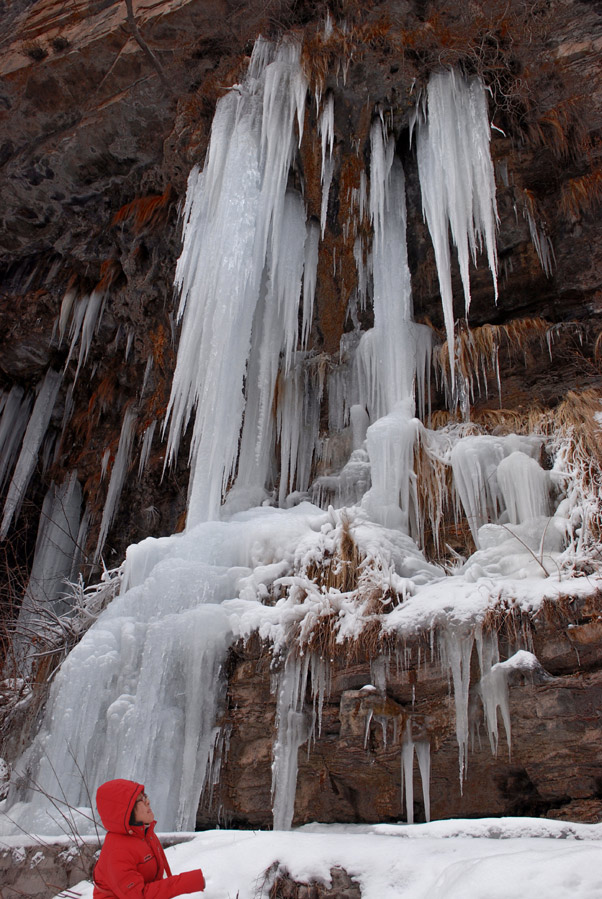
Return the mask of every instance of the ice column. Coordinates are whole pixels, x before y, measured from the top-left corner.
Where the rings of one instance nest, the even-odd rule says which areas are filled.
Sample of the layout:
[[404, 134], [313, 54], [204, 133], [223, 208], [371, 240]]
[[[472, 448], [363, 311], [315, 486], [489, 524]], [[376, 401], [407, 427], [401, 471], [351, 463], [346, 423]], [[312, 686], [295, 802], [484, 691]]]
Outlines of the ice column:
[[132, 406], [125, 411], [119, 443], [111, 474], [100, 528], [98, 541], [94, 556], [94, 562], [98, 561], [101, 555], [108, 532], [116, 512], [129, 465], [133, 441], [135, 435], [136, 411]]
[[279, 682], [276, 714], [277, 734], [273, 752], [272, 777], [272, 791], [274, 830], [289, 830], [293, 819], [298, 765], [297, 758], [299, 748], [308, 739], [310, 730], [306, 716], [303, 710], [310, 656], [306, 654], [302, 659], [290, 652], [288, 656]]
[[408, 721], [403, 740], [401, 758], [401, 803], [403, 807], [405, 793], [406, 817], [408, 824], [414, 824], [414, 811], [413, 760], [415, 751], [418, 762], [421, 779], [425, 818], [426, 822], [430, 822], [430, 743], [426, 741], [414, 741], [412, 737], [411, 722]]
[[2, 397], [0, 425], [0, 490], [2, 489], [9, 475], [18, 452], [19, 447], [30, 417], [32, 402], [30, 395], [24, 395], [23, 389], [15, 384], [8, 393]]
[[476, 256], [484, 244], [493, 278], [495, 296], [497, 300], [497, 255], [495, 237], [497, 218], [494, 172], [490, 152], [490, 129], [485, 88], [480, 78], [467, 79], [453, 70], [431, 75], [423, 103], [418, 110], [417, 152], [423, 211], [433, 243], [448, 343], [452, 382], [454, 377], [454, 319], [448, 227], [457, 251], [467, 313], [470, 303], [469, 261], [476, 262]]
[[34, 646], [31, 641], [31, 634], [46, 635], [51, 642], [56, 625], [55, 616], [69, 610], [64, 597], [66, 590], [66, 581], [75, 577], [81, 549], [78, 543], [82, 497], [76, 471], [73, 471], [59, 487], [52, 483], [45, 497], [40, 518], [33, 564], [28, 584], [19, 613], [14, 642], [16, 657], [20, 660], [23, 676], [29, 673]]
[[[301, 235], [298, 215], [290, 209], [301, 206], [295, 194], [285, 199], [288, 173], [295, 145], [295, 118], [299, 137], [302, 131], [307, 83], [299, 62], [299, 46], [286, 42], [275, 48], [260, 39], [255, 46], [246, 81], [224, 97], [217, 106], [204, 172], [195, 169], [190, 175], [184, 219], [184, 242], [175, 277], [181, 296], [178, 316], [183, 325], [168, 412], [170, 426], [167, 459], [174, 460], [180, 435], [196, 411], [191, 448], [192, 469], [187, 526], [218, 517], [222, 497], [235, 471], [245, 404], [244, 383], [253, 344], [260, 348], [264, 335], [252, 333], [254, 325], [281, 328], [281, 343], [270, 347], [273, 356], [284, 350], [289, 364], [295, 347], [297, 314], [304, 257], [305, 232]], [[251, 374], [264, 385], [274, 380], [273, 365], [260, 358]], [[261, 301], [266, 304], [262, 314], [255, 315]], [[261, 384], [248, 386], [261, 394]]]
[[312, 458], [318, 437], [319, 404], [316, 397], [315, 385], [311, 383], [310, 373], [299, 363], [288, 376], [282, 380], [277, 413], [277, 426], [281, 452], [279, 504], [284, 506], [287, 495], [292, 492], [295, 485], [299, 491], [304, 492], [308, 489]]
[[386, 137], [382, 123], [378, 120], [372, 127], [371, 142], [370, 212], [374, 230], [373, 245], [373, 286], [374, 327], [363, 335], [358, 348], [360, 403], [366, 407], [372, 422], [391, 411], [398, 402], [412, 398], [415, 367], [415, 351], [411, 318], [412, 312], [410, 272], [407, 261], [406, 230], [405, 181], [401, 163], [394, 156], [394, 140]]
[[[529, 518], [529, 512], [544, 514], [547, 507], [548, 477], [533, 457], [539, 453], [542, 441], [540, 437], [510, 434], [502, 437], [491, 435], [468, 436], [458, 440], [451, 452], [450, 459], [456, 488], [477, 547], [479, 528], [490, 520], [496, 520], [508, 500], [510, 513], [513, 517], [525, 515]], [[512, 457], [515, 462], [506, 463], [506, 457]], [[518, 480], [514, 484], [515, 472]], [[522, 493], [519, 499], [517, 489]], [[501, 484], [498, 477], [501, 473]]]
[[404, 794], [405, 792], [406, 815], [406, 819], [409, 824], [413, 824], [414, 820], [413, 797], [413, 768], [414, 746], [411, 736], [410, 724], [408, 723], [406, 733], [402, 747], [401, 762], [401, 800], [403, 806]]
[[0, 539], [4, 539], [8, 533], [13, 517], [17, 515], [37, 462], [39, 450], [47, 430], [57, 397], [61, 381], [61, 375], [49, 368], [42, 382], [24, 435], [21, 449], [8, 490], [5, 502], [2, 521], [0, 528]]
[[[215, 720], [224, 685], [220, 669], [230, 638], [228, 617], [220, 603], [231, 591], [219, 570], [197, 559], [205, 550], [197, 546], [189, 561], [165, 559], [144, 583], [115, 598], [62, 664], [53, 685], [44, 723], [34, 744], [20, 762], [21, 769], [31, 771], [44, 793], [65, 798], [73, 807], [90, 805], [86, 786], [92, 791], [105, 780], [118, 776], [142, 779], [153, 785], [153, 809], [163, 828], [193, 830], [206, 763], [215, 739]], [[18, 820], [21, 826], [38, 833], [58, 832], [50, 823], [42, 792]]]
[[497, 479], [506, 507], [510, 523], [520, 524], [530, 519], [550, 515], [550, 483], [549, 474], [543, 470], [536, 460], [522, 452], [517, 451], [512, 453], [500, 462], [497, 467]]
[[374, 520], [390, 528], [399, 528], [408, 533], [416, 531], [415, 514], [417, 507], [414, 467], [414, 447], [417, 439], [419, 423], [417, 419], [411, 416], [412, 402], [408, 400], [404, 403], [400, 402], [389, 415], [383, 416], [367, 429], [367, 445], [371, 466], [372, 487], [364, 496], [362, 504]]
[[431, 760], [431, 749], [429, 741], [420, 741], [415, 743], [415, 750], [418, 762], [421, 779], [426, 823], [430, 822], [430, 782]]

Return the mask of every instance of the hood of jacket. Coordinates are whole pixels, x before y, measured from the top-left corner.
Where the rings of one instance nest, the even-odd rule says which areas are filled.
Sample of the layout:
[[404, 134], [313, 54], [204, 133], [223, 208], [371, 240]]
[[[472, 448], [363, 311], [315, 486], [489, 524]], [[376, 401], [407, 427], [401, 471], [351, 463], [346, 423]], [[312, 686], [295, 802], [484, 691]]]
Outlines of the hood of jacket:
[[106, 830], [114, 833], [127, 834], [133, 833], [133, 829], [129, 822], [131, 814], [137, 799], [141, 792], [144, 792], [144, 785], [130, 780], [116, 779], [104, 783], [98, 789], [96, 795], [96, 804], [102, 823]]

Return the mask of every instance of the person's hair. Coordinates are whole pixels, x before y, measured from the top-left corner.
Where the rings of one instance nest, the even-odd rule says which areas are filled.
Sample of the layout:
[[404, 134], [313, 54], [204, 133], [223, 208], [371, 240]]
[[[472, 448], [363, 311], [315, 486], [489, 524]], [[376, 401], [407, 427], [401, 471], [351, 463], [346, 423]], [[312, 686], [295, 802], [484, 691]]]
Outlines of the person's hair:
[[140, 796], [144, 795], [142, 792], [137, 798], [132, 809], [129, 820], [129, 826], [135, 826], [140, 823], [137, 820], [136, 812], [135, 812]]

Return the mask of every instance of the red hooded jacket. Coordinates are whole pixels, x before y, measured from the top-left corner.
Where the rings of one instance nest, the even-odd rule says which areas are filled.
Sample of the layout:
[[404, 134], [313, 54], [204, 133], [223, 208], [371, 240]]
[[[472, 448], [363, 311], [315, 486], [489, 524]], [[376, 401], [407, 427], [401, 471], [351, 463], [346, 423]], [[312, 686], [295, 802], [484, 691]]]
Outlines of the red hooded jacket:
[[98, 811], [104, 827], [108, 831], [94, 871], [94, 899], [172, 899], [178, 895], [205, 890], [204, 873], [199, 869], [172, 876], [163, 848], [154, 832], [155, 822], [148, 826], [129, 824], [131, 814], [138, 797], [144, 790], [144, 785], [127, 780], [118, 779], [104, 783], [97, 791], [96, 798]]

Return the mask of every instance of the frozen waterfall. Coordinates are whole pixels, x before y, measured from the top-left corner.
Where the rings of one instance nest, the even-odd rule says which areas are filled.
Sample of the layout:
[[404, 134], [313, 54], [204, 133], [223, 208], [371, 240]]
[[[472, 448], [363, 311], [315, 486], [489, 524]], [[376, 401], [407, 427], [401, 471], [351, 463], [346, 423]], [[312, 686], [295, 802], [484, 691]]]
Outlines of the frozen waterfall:
[[[181, 337], [165, 427], [169, 427], [166, 464], [175, 459], [182, 434], [193, 418], [187, 527], [183, 534], [145, 540], [128, 549], [121, 591], [77, 645], [57, 673], [40, 733], [19, 763], [22, 779], [12, 788], [10, 815], [0, 826], [49, 833], [62, 827], [43, 792], [74, 809], [89, 807], [89, 795], [105, 778], [132, 777], [148, 783], [161, 829], [193, 828], [224, 690], [223, 662], [231, 642], [258, 632], [286, 662], [279, 676], [273, 766], [274, 826], [290, 827], [293, 817], [298, 753], [317, 718], [306, 695], [308, 664], [294, 653], [304, 635], [327, 614], [336, 616], [337, 638], [352, 638], [361, 632], [364, 595], [384, 586], [401, 598], [382, 626], [398, 636], [438, 628], [437, 654], [454, 688], [460, 779], [467, 770], [470, 660], [480, 621], [497, 600], [496, 578], [514, 579], [516, 594], [532, 604], [557, 589], [544, 577], [561, 559], [569, 509], [553, 505], [567, 472], [542, 469], [543, 437], [472, 435], [452, 427], [431, 432], [420, 419], [428, 403], [432, 331], [413, 321], [411, 279], [407, 256], [405, 176], [393, 136], [377, 116], [370, 132], [370, 170], [360, 172], [356, 189], [359, 217], [368, 211], [373, 235], [370, 255], [357, 244], [358, 304], [372, 303], [374, 326], [343, 335], [340, 363], [328, 370], [308, 344], [317, 287], [318, 260], [335, 170], [333, 153], [336, 97], [329, 92], [320, 109], [322, 221], [309, 220], [304, 195], [288, 178], [305, 127], [307, 82], [294, 41], [274, 45], [259, 39], [244, 80], [218, 102], [204, 168], [191, 171], [183, 219], [183, 246], [176, 273]], [[433, 241], [449, 346], [454, 347], [448, 227], [457, 247], [466, 305], [470, 300], [469, 265], [483, 244], [496, 285], [495, 199], [486, 98], [482, 82], [449, 72], [433, 76], [418, 116], [417, 150], [424, 212]], [[415, 458], [419, 448], [451, 475], [458, 510], [468, 519], [478, 551], [450, 573], [427, 561], [417, 543], [422, 527]], [[30, 418], [4, 510], [3, 528], [16, 512], [54, 402], [60, 376], [49, 371]], [[308, 572], [337, 552], [347, 528], [361, 557], [358, 591], [316, 584]], [[407, 731], [399, 746], [409, 820], [412, 814], [413, 756], [417, 754], [427, 815], [429, 807], [430, 745]], [[498, 746], [492, 718], [505, 707], [504, 680], [491, 647], [480, 671], [492, 745]], [[111, 478], [109, 497], [118, 494], [129, 467], [135, 412], [127, 411]], [[5, 397], [0, 441], [9, 441], [5, 419], [24, 431], [29, 408], [20, 393]], [[329, 396], [330, 444], [319, 433], [325, 389]], [[66, 486], [65, 515], [79, 513], [79, 495]], [[115, 505], [108, 498], [97, 553], [101, 551]], [[328, 685], [328, 673], [316, 670], [320, 710]], [[82, 325], [80, 356], [88, 339]], [[43, 791], [31, 799], [30, 783]], [[318, 461], [324, 472], [312, 483]]]

